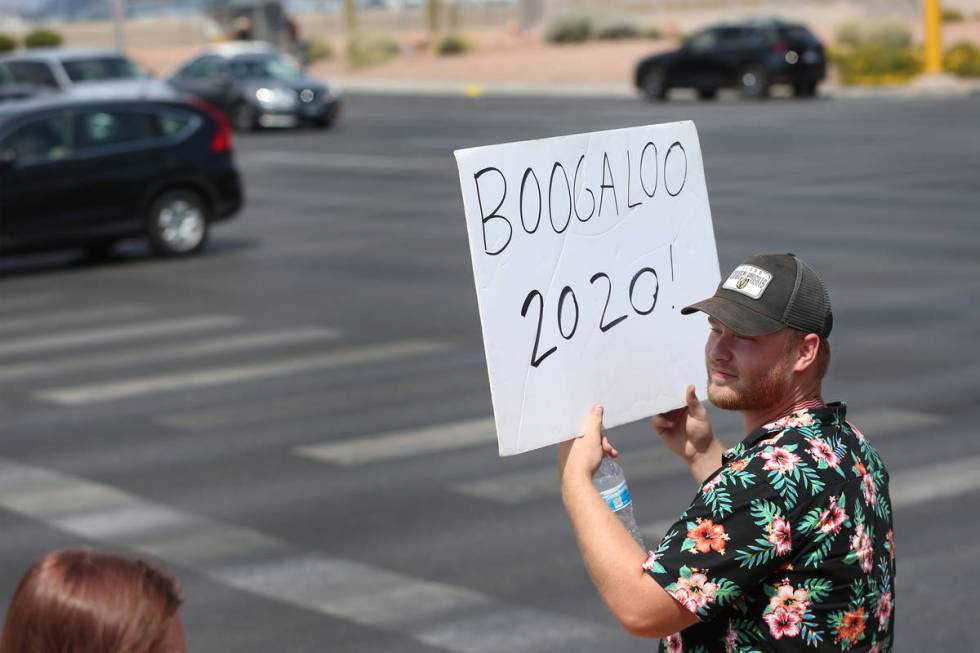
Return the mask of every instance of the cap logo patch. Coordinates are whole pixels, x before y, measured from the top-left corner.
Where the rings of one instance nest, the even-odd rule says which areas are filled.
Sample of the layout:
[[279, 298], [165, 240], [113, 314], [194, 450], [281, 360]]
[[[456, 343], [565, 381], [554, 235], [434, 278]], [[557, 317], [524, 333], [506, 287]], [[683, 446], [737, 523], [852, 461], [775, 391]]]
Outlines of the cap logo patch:
[[723, 288], [738, 292], [754, 299], [759, 299], [762, 295], [772, 279], [772, 274], [762, 269], [755, 266], [743, 264], [737, 267], [723, 284]]

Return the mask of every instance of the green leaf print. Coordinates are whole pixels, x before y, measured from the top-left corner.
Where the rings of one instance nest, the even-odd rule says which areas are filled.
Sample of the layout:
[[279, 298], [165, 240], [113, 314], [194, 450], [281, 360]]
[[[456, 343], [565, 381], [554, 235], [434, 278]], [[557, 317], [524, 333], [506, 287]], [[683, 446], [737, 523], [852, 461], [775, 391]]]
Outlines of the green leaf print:
[[757, 538], [754, 544], [750, 545], [745, 549], [736, 550], [735, 558], [739, 563], [741, 567], [750, 569], [770, 561], [775, 557], [775, 549], [771, 543], [765, 538]]
[[770, 470], [768, 475], [770, 480], [770, 484], [779, 494], [783, 500], [786, 509], [791, 510], [796, 503], [798, 497], [798, 493], [795, 484], [784, 475], [775, 470]]
[[814, 603], [818, 603], [824, 600], [830, 593], [833, 590], [834, 584], [830, 579], [822, 578], [813, 578], [805, 580], [803, 585], [807, 590], [810, 598]]
[[733, 512], [731, 496], [727, 489], [722, 484], [707, 491], [704, 495], [705, 502], [714, 517], [720, 518]]
[[762, 499], [753, 499], [750, 504], [750, 513], [755, 519], [755, 524], [767, 529], [773, 520], [780, 517], [782, 513], [776, 504], [770, 501]]

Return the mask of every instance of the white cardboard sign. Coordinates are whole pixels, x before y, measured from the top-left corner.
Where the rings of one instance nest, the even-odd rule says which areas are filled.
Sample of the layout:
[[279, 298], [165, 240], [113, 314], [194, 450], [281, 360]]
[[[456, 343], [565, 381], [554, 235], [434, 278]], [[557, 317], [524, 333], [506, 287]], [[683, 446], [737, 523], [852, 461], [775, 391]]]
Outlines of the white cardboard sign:
[[698, 136], [694, 123], [689, 121], [474, 148], [456, 151], [485, 345], [500, 455], [514, 455], [577, 436], [592, 404], [604, 405], [604, 426], [611, 427], [682, 406], [686, 386], [693, 382], [704, 397], [706, 379], [703, 350], [708, 328], [704, 314], [681, 316], [680, 308], [714, 294], [720, 274]]

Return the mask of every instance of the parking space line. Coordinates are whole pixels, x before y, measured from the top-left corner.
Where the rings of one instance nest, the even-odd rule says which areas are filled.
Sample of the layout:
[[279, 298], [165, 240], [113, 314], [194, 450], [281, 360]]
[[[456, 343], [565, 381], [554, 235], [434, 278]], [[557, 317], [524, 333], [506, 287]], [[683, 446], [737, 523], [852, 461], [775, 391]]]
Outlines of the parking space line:
[[494, 421], [489, 418], [481, 418], [412, 430], [398, 431], [328, 443], [298, 447], [292, 450], [296, 455], [339, 465], [351, 466], [412, 457], [428, 453], [459, 449], [496, 442], [496, 432]]
[[276, 346], [305, 344], [338, 338], [342, 333], [337, 329], [314, 327], [301, 327], [292, 329], [283, 329], [223, 336], [205, 340], [199, 340], [186, 344], [151, 347], [119, 352], [106, 352], [65, 357], [42, 361], [8, 365], [0, 367], [0, 382], [85, 371], [114, 368], [142, 363], [161, 362], [217, 355]]
[[250, 427], [258, 424], [278, 422], [312, 416], [329, 414], [344, 410], [369, 409], [394, 402], [403, 402], [416, 398], [486, 386], [486, 372], [445, 373], [441, 372], [428, 378], [416, 376], [409, 380], [363, 386], [345, 387], [327, 391], [227, 405], [162, 417], [156, 420], [161, 425], [188, 431], [210, 431], [221, 429]]
[[21, 331], [32, 331], [52, 326], [57, 327], [65, 327], [76, 324], [82, 324], [94, 322], [107, 322], [149, 314], [153, 311], [152, 307], [138, 304], [119, 304], [77, 309], [64, 309], [28, 315], [0, 319], [0, 334]]
[[369, 171], [402, 171], [410, 170], [415, 172], [429, 170], [451, 172], [455, 166], [451, 157], [436, 157], [388, 155], [354, 154], [334, 153], [330, 154], [274, 151], [251, 152], [241, 158], [240, 163], [247, 168], [251, 163], [269, 164], [282, 166], [336, 170]]
[[165, 320], [157, 320], [125, 325], [93, 329], [80, 330], [56, 334], [37, 336], [27, 336], [0, 343], [0, 355], [32, 354], [44, 351], [113, 343], [169, 335], [173, 335], [202, 330], [224, 328], [238, 325], [241, 321], [236, 317], [217, 315]]
[[[558, 495], [560, 490], [552, 466], [545, 466], [502, 475], [455, 484], [452, 490], [468, 496], [508, 504], [513, 504]], [[874, 442], [878, 438], [918, 428], [940, 424], [944, 421], [941, 416], [928, 413], [888, 408], [873, 408], [855, 413], [854, 423]], [[687, 469], [680, 459], [661, 448], [632, 451], [622, 457], [621, 461], [626, 470], [627, 478], [634, 481], [648, 481]]]
[[271, 362], [213, 368], [180, 373], [147, 376], [103, 383], [94, 383], [42, 390], [34, 394], [38, 400], [64, 405], [77, 405], [118, 400], [152, 394], [172, 392], [282, 377], [346, 366], [367, 364], [442, 352], [450, 349], [450, 345], [424, 340], [406, 340], [305, 355]]
[[155, 557], [165, 563], [184, 567], [224, 586], [347, 621], [404, 635], [419, 642], [462, 653], [521, 652], [557, 652], [583, 643], [608, 644], [626, 637], [602, 626], [540, 610], [507, 605], [471, 589], [418, 578], [352, 560], [300, 551], [286, 542], [252, 529], [239, 527], [167, 507], [116, 488], [0, 458], [0, 508], [31, 518], [79, 537]]
[[[549, 465], [477, 480], [457, 483], [452, 486], [453, 491], [469, 496], [506, 504], [513, 504], [560, 495], [560, 486], [554, 466]], [[645, 481], [676, 473], [686, 468], [681, 460], [663, 449], [638, 449], [623, 455], [622, 460], [629, 481]]]

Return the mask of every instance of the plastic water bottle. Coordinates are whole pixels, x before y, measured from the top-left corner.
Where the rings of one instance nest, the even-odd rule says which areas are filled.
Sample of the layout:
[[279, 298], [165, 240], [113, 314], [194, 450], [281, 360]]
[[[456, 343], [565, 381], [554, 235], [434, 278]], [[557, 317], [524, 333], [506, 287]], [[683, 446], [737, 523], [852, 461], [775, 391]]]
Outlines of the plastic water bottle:
[[603, 499], [641, 548], [645, 551], [645, 545], [636, 523], [630, 494], [622, 467], [616, 460], [608, 456], [603, 456], [602, 462], [593, 477], [593, 483]]

